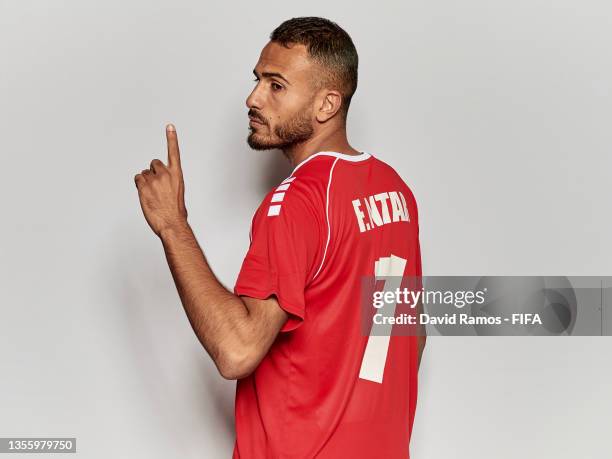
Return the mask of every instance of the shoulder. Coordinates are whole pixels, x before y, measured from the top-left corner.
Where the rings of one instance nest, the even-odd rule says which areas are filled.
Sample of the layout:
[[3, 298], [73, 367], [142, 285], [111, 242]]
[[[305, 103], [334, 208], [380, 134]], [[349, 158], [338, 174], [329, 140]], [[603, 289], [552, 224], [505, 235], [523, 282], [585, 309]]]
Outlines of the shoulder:
[[392, 180], [399, 182], [411, 195], [413, 194], [411, 189], [407, 182], [403, 178], [397, 170], [389, 164], [380, 159], [376, 158], [376, 164], [379, 170]]
[[259, 211], [270, 216], [279, 215], [284, 210], [291, 212], [300, 212], [304, 211], [317, 215], [322, 209], [324, 212], [326, 193], [335, 158], [326, 156], [316, 158], [308, 159], [305, 163], [300, 165], [287, 177], [268, 191], [261, 204]]
[[379, 158], [374, 158], [373, 164], [376, 170], [376, 173], [383, 175], [387, 178], [393, 180], [402, 181], [400, 182], [405, 183], [400, 175], [395, 168], [388, 163]]
[[320, 182], [309, 176], [290, 176], [271, 188], [263, 199], [254, 217], [254, 221], [265, 222], [274, 225], [278, 223], [294, 223], [299, 225], [308, 224], [319, 221], [321, 217], [321, 211], [324, 207], [319, 189]]

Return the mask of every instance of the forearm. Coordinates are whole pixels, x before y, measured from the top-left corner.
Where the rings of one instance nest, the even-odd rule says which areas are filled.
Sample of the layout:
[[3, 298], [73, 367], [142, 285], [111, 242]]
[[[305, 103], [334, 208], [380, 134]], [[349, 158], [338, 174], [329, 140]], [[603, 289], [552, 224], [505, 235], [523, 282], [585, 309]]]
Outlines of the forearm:
[[219, 282], [210, 268], [190, 226], [186, 223], [162, 231], [160, 235], [169, 267], [182, 303], [190, 323], [197, 337], [215, 363], [221, 374], [229, 373], [228, 369], [237, 359], [236, 355], [240, 349], [247, 349], [245, 333], [248, 329], [248, 310], [242, 300], [229, 291]]

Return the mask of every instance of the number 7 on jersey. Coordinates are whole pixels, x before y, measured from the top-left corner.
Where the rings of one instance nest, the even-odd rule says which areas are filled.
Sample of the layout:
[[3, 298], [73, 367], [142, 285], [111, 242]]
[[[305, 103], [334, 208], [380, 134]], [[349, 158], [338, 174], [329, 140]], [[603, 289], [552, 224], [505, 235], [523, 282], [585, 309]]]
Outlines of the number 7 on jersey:
[[[373, 324], [369, 335], [360, 370], [359, 378], [379, 383], [382, 383], [384, 370], [386, 362], [390, 339], [392, 324]], [[407, 260], [403, 258], [392, 255], [389, 257], [381, 257], [375, 263], [374, 273], [375, 271], [376, 281], [380, 279], [385, 280], [384, 291], [394, 291], [400, 287], [402, 277], [406, 266]], [[392, 317], [395, 313], [396, 303], [386, 303], [384, 307], [386, 316]], [[372, 333], [376, 330], [376, 334]]]

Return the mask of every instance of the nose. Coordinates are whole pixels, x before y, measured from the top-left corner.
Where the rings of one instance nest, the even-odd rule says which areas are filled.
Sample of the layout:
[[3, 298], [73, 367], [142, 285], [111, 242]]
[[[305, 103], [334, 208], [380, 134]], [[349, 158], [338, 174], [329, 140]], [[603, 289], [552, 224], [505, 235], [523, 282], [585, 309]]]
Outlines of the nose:
[[258, 89], [259, 88], [259, 84], [257, 84], [253, 89], [247, 98], [245, 102], [246, 102], [246, 106], [250, 109], [260, 110], [262, 108]]

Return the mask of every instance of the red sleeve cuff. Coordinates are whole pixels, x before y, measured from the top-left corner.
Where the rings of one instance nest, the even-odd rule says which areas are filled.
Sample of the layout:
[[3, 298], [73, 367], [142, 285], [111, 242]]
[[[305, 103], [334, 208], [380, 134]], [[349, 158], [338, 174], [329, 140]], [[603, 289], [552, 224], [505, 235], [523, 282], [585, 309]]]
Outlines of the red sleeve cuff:
[[280, 330], [280, 332], [284, 332], [291, 331], [299, 327], [302, 323], [305, 317], [304, 308], [295, 305], [288, 301], [283, 297], [274, 289], [264, 290], [260, 290], [248, 287], [235, 286], [234, 293], [239, 296], [246, 296], [258, 299], [266, 299], [273, 295], [275, 296], [280, 307], [289, 314], [288, 320], [286, 322]]

